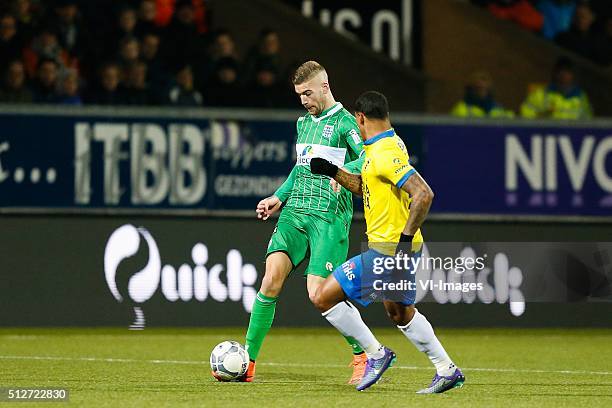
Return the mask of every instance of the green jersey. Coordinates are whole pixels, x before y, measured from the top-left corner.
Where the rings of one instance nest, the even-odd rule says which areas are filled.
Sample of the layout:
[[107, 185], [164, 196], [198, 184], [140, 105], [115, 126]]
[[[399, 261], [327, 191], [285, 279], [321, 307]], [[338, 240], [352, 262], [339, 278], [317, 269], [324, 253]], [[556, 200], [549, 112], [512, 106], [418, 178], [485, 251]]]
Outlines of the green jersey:
[[343, 108], [342, 103], [338, 103], [316, 116], [306, 114], [297, 120], [296, 164], [287, 179], [275, 193], [280, 200], [285, 203], [285, 207], [309, 212], [314, 211], [322, 215], [341, 215], [348, 218], [349, 223], [352, 216], [352, 197], [350, 192], [342, 187], [338, 193], [333, 190], [329, 177], [312, 174], [309, 166], [311, 158], [318, 157], [326, 159], [341, 168], [351, 161], [350, 169], [361, 169], [363, 158], [363, 145], [355, 118], [350, 112]]

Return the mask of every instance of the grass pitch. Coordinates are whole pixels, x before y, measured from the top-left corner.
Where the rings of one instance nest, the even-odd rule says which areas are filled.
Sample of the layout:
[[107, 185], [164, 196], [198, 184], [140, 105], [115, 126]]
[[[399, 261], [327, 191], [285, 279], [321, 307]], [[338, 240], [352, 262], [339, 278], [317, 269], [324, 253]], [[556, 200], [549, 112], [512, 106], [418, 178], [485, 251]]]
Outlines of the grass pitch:
[[415, 391], [427, 385], [434, 372], [425, 356], [418, 352], [396, 329], [374, 329], [375, 333], [381, 341], [395, 350], [398, 355], [398, 363], [386, 373], [382, 382], [361, 393], [345, 383], [350, 375], [350, 350], [334, 329], [291, 329], [273, 328], [259, 357], [256, 384], [218, 383], [211, 378], [208, 360], [210, 350], [220, 341], [231, 339], [243, 341], [244, 329], [213, 328], [195, 329], [147, 329], [141, 332], [130, 332], [125, 329], [0, 329], [0, 386], [47, 387], [69, 388], [71, 405], [88, 406], [191, 406], [248, 407], [289, 406], [326, 407], [335, 406], [442, 407], [446, 406], [495, 407], [499, 406], [574, 407], [612, 406], [612, 330], [546, 329], [437, 329], [439, 337], [453, 359], [463, 370], [467, 379], [465, 386], [441, 395], [414, 395]]

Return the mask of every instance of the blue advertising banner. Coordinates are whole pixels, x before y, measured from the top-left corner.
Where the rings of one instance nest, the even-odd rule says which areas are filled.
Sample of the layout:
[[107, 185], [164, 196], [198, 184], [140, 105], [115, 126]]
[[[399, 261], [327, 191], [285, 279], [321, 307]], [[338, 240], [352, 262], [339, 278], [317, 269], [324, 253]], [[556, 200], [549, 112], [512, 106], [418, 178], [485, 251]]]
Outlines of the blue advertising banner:
[[273, 193], [286, 177], [293, 165], [294, 156], [295, 124], [289, 121], [253, 121], [177, 120], [130, 117], [126, 118], [73, 117], [40, 115], [1, 115], [0, 119], [2, 126], [0, 144], [0, 207], [154, 208], [253, 209], [259, 199]]
[[[295, 162], [295, 121], [300, 112], [269, 113], [253, 111], [215, 113], [164, 111], [104, 111], [84, 109], [77, 112], [0, 113], [0, 208], [120, 209], [205, 210], [252, 210], [260, 199], [273, 193], [285, 179]], [[435, 118], [400, 117], [394, 124], [396, 131], [405, 141], [414, 165], [434, 189], [436, 196], [432, 209], [433, 214], [470, 214], [560, 216], [609, 216], [612, 212], [612, 126], [565, 126], [519, 122], [487, 124]], [[355, 199], [355, 209], [360, 212], [361, 200]]]
[[607, 128], [458, 126], [449, 126], [425, 126], [423, 136], [426, 144], [427, 160], [422, 171], [437, 195], [431, 211], [449, 213], [569, 215], [612, 216], [612, 129]]

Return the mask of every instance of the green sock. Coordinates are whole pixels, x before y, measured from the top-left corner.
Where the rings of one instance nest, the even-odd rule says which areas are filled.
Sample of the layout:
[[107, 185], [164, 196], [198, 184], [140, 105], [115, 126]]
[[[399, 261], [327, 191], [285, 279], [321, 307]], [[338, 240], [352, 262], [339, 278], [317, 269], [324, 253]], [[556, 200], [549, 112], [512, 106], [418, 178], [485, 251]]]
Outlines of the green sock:
[[348, 336], [344, 336], [346, 340], [352, 348], [353, 354], [360, 354], [364, 352], [363, 348], [362, 348], [356, 340], [352, 337]]
[[265, 337], [270, 329], [274, 318], [277, 297], [269, 297], [264, 295], [260, 292], [258, 292], [253, 307], [250, 318], [249, 325], [246, 336], [246, 346], [251, 360], [256, 360]]

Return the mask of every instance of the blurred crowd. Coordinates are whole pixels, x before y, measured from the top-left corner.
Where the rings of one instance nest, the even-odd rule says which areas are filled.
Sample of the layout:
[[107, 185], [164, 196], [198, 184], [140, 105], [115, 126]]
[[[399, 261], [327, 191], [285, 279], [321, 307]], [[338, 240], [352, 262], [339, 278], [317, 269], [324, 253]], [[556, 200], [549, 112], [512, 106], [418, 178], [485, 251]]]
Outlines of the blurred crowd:
[[239, 54], [231, 31], [222, 29], [212, 32], [209, 28], [209, 11], [205, 0], [0, 0], [0, 56], [2, 75], [0, 102], [19, 103], [122, 105], [150, 105], [248, 107], [295, 107], [297, 102], [289, 86], [289, 71], [281, 65], [281, 43], [278, 33], [271, 29], [264, 29], [244, 57]]
[[[590, 102], [588, 96], [578, 83], [573, 62], [566, 57], [560, 57], [554, 65], [549, 82], [545, 84], [532, 84], [519, 110], [519, 116], [528, 119], [547, 119], [580, 120], [589, 119], [593, 116]], [[480, 118], [484, 117], [497, 118], [512, 118], [516, 116], [514, 111], [505, 108], [495, 99], [493, 78], [487, 71], [478, 71], [473, 73], [467, 82], [463, 99], [456, 103], [452, 109], [451, 114], [455, 116], [469, 118]]]
[[501, 19], [513, 21], [528, 30], [539, 34], [545, 38], [600, 65], [607, 66], [612, 65], [612, 1], [606, 0], [472, 0], [472, 2], [487, 8], [492, 14]]
[[[210, 10], [206, 0], [0, 0], [0, 102], [15, 103], [122, 105], [140, 105], [295, 108], [298, 103], [290, 82], [291, 67], [281, 64], [281, 39], [274, 29], [263, 29], [246, 53], [240, 53], [231, 31], [226, 29], [210, 30]], [[602, 65], [612, 64], [612, 0], [471, 0], [500, 18], [510, 20]], [[485, 71], [475, 72], [467, 81], [464, 98], [453, 107], [452, 114], [464, 117], [506, 117], [584, 119], [592, 116], [588, 97], [578, 84], [572, 62], [562, 58], [557, 62], [548, 84], [537, 84], [529, 92], [517, 113], [503, 107], [495, 100], [493, 78]]]

